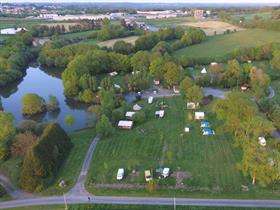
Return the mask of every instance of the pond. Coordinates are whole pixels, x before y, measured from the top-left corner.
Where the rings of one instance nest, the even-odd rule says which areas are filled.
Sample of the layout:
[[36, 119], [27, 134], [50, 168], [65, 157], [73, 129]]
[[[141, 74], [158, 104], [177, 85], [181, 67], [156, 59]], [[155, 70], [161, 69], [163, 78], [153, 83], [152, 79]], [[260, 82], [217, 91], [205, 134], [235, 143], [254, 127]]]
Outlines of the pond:
[[[17, 125], [28, 118], [22, 115], [21, 107], [22, 109], [21, 100], [24, 95], [28, 93], [33, 93], [37, 94], [42, 97], [47, 101], [50, 94], [57, 97], [60, 106], [60, 110], [56, 112], [50, 113], [50, 112], [34, 116], [29, 119], [34, 120], [37, 122], [57, 122], [67, 131], [71, 131], [81, 129], [88, 127], [93, 124], [94, 120], [94, 116], [87, 112], [87, 105], [79, 103], [64, 96], [64, 90], [61, 78], [61, 70], [42, 69], [41, 67], [29, 67], [26, 71], [25, 77], [20, 81], [16, 83], [10, 85], [4, 88], [0, 88], [0, 96], [2, 101], [3, 111], [9, 112], [13, 114], [15, 118], [15, 124]], [[75, 123], [72, 125], [68, 125], [64, 123], [64, 118], [70, 113], [75, 119]]]

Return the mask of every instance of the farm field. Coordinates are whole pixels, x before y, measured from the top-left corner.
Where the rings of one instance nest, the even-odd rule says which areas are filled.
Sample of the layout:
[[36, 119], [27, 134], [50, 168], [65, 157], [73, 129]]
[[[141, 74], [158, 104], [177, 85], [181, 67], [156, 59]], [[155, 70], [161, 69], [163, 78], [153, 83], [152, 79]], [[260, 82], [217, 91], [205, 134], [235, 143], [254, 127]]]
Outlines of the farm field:
[[264, 12], [262, 13], [252, 13], [244, 14], [232, 15], [231, 18], [235, 20], [241, 20], [239, 19], [243, 17], [244, 19], [245, 17], [245, 21], [249, 21], [254, 19], [255, 16], [258, 16], [264, 18], [269, 18], [271, 17], [271, 13], [269, 12]]
[[209, 21], [189, 22], [187, 22], [179, 24], [179, 25], [183, 26], [187, 26], [196, 27], [203, 29], [205, 31], [206, 35], [211, 36], [217, 34], [224, 34], [224, 32], [228, 30], [232, 31], [236, 30], [237, 31], [245, 30], [234, 25], [225, 22], [219, 21], [215, 21], [211, 20]]
[[[184, 113], [185, 107], [183, 100], [179, 97], [174, 98], [165, 100], [169, 106], [163, 119], [158, 119], [154, 118], [155, 104], [149, 106], [146, 101], [141, 103], [148, 114], [149, 118], [145, 123], [136, 126], [131, 130], [126, 131], [120, 130], [116, 130], [112, 137], [100, 141], [95, 152], [89, 173], [87, 183], [88, 190], [94, 194], [139, 195], [145, 196], [149, 195], [145, 189], [144, 185], [144, 176], [143, 174], [145, 169], [155, 169], [161, 167], [170, 167], [172, 171], [176, 173], [181, 172], [181, 181], [172, 176], [164, 180], [158, 182], [159, 189], [152, 195], [171, 196], [175, 195], [178, 196], [187, 195], [192, 197], [201, 196], [214, 196], [227, 197], [227, 194], [234, 194], [247, 196], [241, 190], [241, 185], [249, 185], [252, 194], [255, 189], [250, 187], [250, 180], [243, 176], [237, 168], [237, 164], [242, 156], [240, 150], [234, 147], [230, 137], [225, 134], [221, 127], [221, 123], [216, 120], [214, 114], [210, 112], [211, 108], [211, 104], [203, 108], [206, 112], [212, 128], [216, 130], [216, 136], [212, 137], [208, 137], [202, 136], [201, 129], [199, 123], [187, 120], [187, 114]], [[116, 182], [116, 175], [117, 169], [123, 167], [126, 169], [125, 179], [120, 182]], [[184, 133], [184, 128], [186, 125], [190, 127], [190, 133]], [[133, 174], [131, 173], [133, 169], [137, 171]]]
[[73, 38], [86, 38], [93, 33], [97, 31], [98, 30], [91, 30], [87, 31], [83, 31], [79, 32], [67, 33], [59, 36], [66, 38], [70, 38], [68, 39]]
[[191, 46], [175, 51], [174, 54], [177, 58], [219, 58], [226, 55], [234, 50], [234, 49], [261, 45], [267, 43], [276, 42], [280, 42], [280, 33], [275, 31], [269, 31], [261, 29], [252, 29], [250, 30], [246, 30], [230, 34], [208, 37], [206, 41], [202, 42], [202, 43]]
[[28, 29], [31, 29], [33, 25], [46, 23], [46, 21], [44, 20], [36, 20], [20, 18], [5, 18], [1, 17], [0, 20], [0, 29], [14, 27], [24, 27]]
[[187, 22], [193, 22], [195, 21], [194, 17], [179, 17], [175, 18], [171, 18], [155, 19], [146, 19], [144, 20], [147, 24], [152, 26], [155, 27], [159, 27], [176, 26], [177, 24], [181, 24]]

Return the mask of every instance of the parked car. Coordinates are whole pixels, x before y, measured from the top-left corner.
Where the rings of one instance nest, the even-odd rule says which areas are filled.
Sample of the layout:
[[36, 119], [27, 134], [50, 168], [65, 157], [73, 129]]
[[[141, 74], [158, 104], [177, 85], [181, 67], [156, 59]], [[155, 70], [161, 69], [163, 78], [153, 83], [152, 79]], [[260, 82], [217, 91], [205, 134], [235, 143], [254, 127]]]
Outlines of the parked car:
[[124, 176], [124, 168], [119, 168], [117, 174], [117, 180], [122, 180]]
[[145, 170], [145, 174], [144, 172], [145, 176], [146, 183], [147, 182], [152, 181], [153, 177], [152, 179], [151, 171], [149, 170]]

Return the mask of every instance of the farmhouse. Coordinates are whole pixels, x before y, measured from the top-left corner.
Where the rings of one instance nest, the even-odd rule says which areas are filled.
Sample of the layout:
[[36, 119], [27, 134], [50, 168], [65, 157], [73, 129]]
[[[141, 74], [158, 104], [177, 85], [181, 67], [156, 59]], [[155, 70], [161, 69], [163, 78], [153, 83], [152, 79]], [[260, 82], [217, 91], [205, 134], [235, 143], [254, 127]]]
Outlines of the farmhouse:
[[205, 119], [205, 113], [203, 112], [195, 112], [195, 119], [197, 120], [201, 120]]
[[122, 120], [118, 122], [118, 127], [122, 129], [131, 129], [133, 126], [133, 121], [130, 121]]

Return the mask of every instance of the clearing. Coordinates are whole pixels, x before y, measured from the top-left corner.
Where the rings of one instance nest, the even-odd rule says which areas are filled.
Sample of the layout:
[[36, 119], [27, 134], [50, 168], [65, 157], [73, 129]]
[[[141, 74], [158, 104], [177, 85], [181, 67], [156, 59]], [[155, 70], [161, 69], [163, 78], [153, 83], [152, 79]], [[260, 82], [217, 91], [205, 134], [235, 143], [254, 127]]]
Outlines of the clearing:
[[235, 49], [262, 45], [267, 43], [276, 42], [280, 42], [280, 32], [275, 31], [271, 31], [260, 29], [251, 29], [242, 31], [225, 35], [222, 35], [207, 37], [207, 40], [203, 41], [202, 43], [183, 48], [174, 52], [174, 55], [179, 58], [209, 58], [218, 59], [230, 53]]
[[187, 22], [179, 24], [180, 25], [186, 26], [197, 27], [203, 29], [208, 36], [211, 36], [217, 34], [224, 34], [227, 30], [234, 31], [234, 30], [239, 31], [244, 30], [244, 29], [226, 22], [218, 21], [210, 20], [212, 21], [207, 21], [191, 22]]

